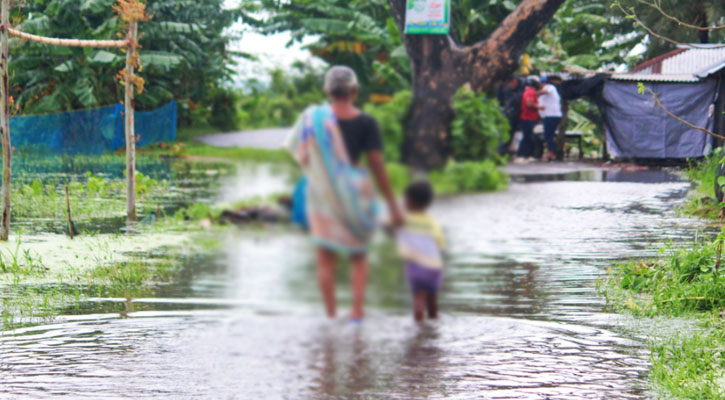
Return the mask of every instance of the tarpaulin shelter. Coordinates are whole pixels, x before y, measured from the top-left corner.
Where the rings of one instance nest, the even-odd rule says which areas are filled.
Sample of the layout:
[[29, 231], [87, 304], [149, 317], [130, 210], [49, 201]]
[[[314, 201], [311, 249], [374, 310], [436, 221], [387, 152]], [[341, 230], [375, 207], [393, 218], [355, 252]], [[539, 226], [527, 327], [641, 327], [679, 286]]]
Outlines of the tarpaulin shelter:
[[622, 158], [653, 159], [677, 159], [701, 157], [708, 154], [713, 145], [717, 145], [712, 137], [701, 131], [692, 128], [670, 116], [657, 103], [650, 93], [638, 94], [638, 86], [640, 82], [653, 91], [665, 107], [676, 116], [696, 126], [704, 128], [718, 134], [723, 134], [723, 108], [725, 96], [723, 81], [725, 74], [725, 48], [721, 45], [697, 45], [683, 46], [673, 51], [639, 65], [627, 73], [613, 74], [604, 86], [605, 119], [608, 151], [611, 156]]

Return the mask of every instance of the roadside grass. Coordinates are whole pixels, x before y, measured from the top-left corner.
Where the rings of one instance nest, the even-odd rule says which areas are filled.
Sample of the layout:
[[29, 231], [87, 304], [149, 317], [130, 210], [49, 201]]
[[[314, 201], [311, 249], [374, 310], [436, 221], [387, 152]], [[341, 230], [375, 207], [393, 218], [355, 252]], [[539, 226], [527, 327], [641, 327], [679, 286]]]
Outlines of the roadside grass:
[[199, 136], [220, 133], [219, 128], [214, 127], [210, 125], [198, 125], [194, 126], [186, 126], [178, 129], [176, 139], [177, 142], [186, 142], [190, 141]]
[[649, 343], [652, 363], [650, 375], [658, 390], [677, 398], [700, 399], [725, 399], [725, 323], [722, 318], [725, 307], [725, 265], [721, 266], [722, 247], [725, 236], [725, 229], [715, 240], [699, 239], [689, 248], [664, 247], [660, 258], [632, 260], [609, 267], [606, 279], [598, 283], [598, 289], [606, 298], [609, 306], [618, 312], [628, 312], [642, 317], [667, 316], [683, 316], [697, 318], [699, 327], [670, 338], [655, 338]]
[[708, 157], [700, 163], [690, 166], [687, 171], [687, 175], [690, 181], [695, 184], [695, 188], [681, 208], [681, 212], [688, 215], [709, 219], [718, 219], [722, 206], [717, 200], [715, 196], [715, 182], [718, 165], [723, 157], [721, 148], [717, 148], [710, 157]]
[[281, 149], [277, 150], [235, 147], [218, 147], [209, 145], [199, 142], [192, 141], [190, 142], [182, 142], [169, 144], [162, 147], [158, 146], [147, 147], [138, 150], [139, 154], [186, 158], [203, 158], [225, 160], [244, 162], [261, 162], [294, 164], [291, 156], [285, 151]]
[[725, 399], [725, 325], [720, 317], [716, 315], [705, 320], [699, 330], [687, 335], [679, 335], [651, 345], [651, 357], [652, 367], [650, 371], [654, 383], [663, 391], [677, 398], [690, 399]]

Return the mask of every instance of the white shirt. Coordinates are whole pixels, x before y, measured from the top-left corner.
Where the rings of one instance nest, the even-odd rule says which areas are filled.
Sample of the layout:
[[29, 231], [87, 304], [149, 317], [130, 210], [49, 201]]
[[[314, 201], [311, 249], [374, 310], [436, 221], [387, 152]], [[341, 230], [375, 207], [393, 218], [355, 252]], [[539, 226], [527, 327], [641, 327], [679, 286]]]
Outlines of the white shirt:
[[546, 84], [543, 88], [544, 94], [540, 95], [539, 100], [539, 105], [544, 106], [546, 109], [540, 110], [540, 114], [542, 118], [551, 117], [561, 117], [563, 116], [561, 108], [561, 99], [559, 94], [555, 86], [551, 84]]

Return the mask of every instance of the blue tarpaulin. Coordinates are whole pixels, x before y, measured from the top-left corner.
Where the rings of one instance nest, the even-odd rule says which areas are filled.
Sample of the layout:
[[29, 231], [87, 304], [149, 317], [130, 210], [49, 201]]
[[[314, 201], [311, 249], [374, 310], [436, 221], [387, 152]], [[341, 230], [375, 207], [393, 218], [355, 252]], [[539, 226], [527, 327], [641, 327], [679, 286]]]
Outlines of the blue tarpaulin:
[[[11, 144], [17, 149], [36, 149], [59, 153], [98, 153], [109, 150], [115, 150], [125, 146], [124, 117], [124, 105], [118, 104], [114, 106], [54, 114], [11, 117], [10, 122]], [[139, 138], [137, 145], [141, 147], [155, 143], [175, 140], [177, 123], [177, 106], [174, 100], [153, 111], [135, 113], [135, 124], [136, 134]]]

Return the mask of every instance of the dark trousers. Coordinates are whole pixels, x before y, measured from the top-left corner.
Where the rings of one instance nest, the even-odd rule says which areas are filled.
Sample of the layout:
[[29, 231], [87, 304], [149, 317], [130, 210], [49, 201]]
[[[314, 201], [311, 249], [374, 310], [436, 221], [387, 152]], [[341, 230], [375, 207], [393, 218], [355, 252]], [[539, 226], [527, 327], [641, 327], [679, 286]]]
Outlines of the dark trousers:
[[547, 148], [550, 152], [556, 153], [556, 149], [557, 151], [555, 140], [558, 126], [563, 118], [560, 117], [544, 117], [543, 120], [544, 134], [544, 138], [546, 142]]
[[504, 155], [509, 154], [512, 140], [513, 140], [515, 133], [519, 127], [519, 118], [509, 118], [510, 127], [509, 136], [507, 140], [501, 143], [498, 149], [499, 154], [503, 156]]
[[520, 127], [522, 131], [522, 139], [519, 145], [518, 152], [518, 156], [524, 158], [528, 158], [533, 155], [533, 151], [534, 141], [533, 143], [534, 128], [537, 122], [535, 121], [520, 120]]

